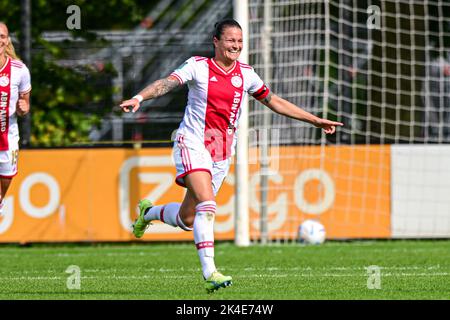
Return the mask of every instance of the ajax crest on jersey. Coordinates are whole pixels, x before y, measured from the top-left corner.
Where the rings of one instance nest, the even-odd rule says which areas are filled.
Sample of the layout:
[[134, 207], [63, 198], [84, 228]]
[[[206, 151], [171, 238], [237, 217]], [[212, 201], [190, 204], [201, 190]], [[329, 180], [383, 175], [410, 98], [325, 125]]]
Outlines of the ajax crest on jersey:
[[306, 220], [300, 225], [298, 234], [300, 242], [307, 244], [320, 244], [324, 243], [326, 236], [326, 232], [324, 226], [319, 222], [315, 220], [310, 219]]
[[0, 76], [0, 86], [6, 87], [7, 85], [8, 87], [9, 82], [9, 78], [6, 76]]
[[242, 86], [242, 78], [238, 76], [234, 76], [231, 78], [231, 82], [234, 87], [239, 88]]

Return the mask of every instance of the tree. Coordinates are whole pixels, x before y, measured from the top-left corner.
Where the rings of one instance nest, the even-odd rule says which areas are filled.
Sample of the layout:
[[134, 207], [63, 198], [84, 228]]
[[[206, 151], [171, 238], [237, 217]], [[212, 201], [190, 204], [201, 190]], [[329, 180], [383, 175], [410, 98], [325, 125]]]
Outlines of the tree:
[[[57, 60], [63, 58], [67, 55], [67, 43], [63, 45], [46, 42], [41, 36], [42, 32], [62, 30], [71, 32], [74, 39], [81, 38], [91, 44], [105, 45], [104, 40], [97, 38], [91, 30], [106, 29], [132, 29], [158, 1], [130, 0], [115, 0], [103, 2], [96, 2], [84, 0], [75, 1], [71, 0], [37, 0], [32, 2], [32, 53], [31, 74], [32, 78], [31, 135], [31, 147], [50, 147], [69, 146], [75, 143], [88, 141], [88, 134], [92, 127], [99, 124], [102, 117], [106, 114], [111, 112], [113, 103], [111, 99], [114, 89], [110, 82], [115, 74], [114, 68], [111, 64], [103, 65], [83, 66], [78, 68], [66, 67], [57, 64]], [[7, 24], [12, 34], [19, 38], [20, 28], [20, 1], [0, 0], [1, 19]], [[66, 12], [69, 5], [78, 5], [81, 10], [81, 29], [67, 30], [66, 21], [69, 16]], [[20, 44], [16, 43], [16, 50], [20, 51]]]

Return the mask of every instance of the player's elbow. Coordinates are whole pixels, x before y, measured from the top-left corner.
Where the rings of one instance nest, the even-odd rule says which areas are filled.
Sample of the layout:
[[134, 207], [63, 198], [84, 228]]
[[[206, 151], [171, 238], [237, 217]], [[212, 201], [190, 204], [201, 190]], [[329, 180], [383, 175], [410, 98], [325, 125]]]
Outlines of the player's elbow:
[[267, 107], [276, 113], [283, 115], [287, 114], [286, 113], [286, 107], [285, 100], [274, 94], [275, 95], [272, 95], [271, 99], [266, 105]]

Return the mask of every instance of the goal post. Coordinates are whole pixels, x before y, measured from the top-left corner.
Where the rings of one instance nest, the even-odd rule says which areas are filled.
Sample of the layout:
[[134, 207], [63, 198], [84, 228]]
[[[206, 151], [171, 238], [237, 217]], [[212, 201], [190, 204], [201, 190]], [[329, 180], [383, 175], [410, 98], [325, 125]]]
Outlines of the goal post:
[[[267, 117], [265, 107], [251, 98], [248, 111], [248, 147], [251, 153], [260, 152], [268, 143], [269, 169], [261, 167], [261, 161], [249, 161], [244, 185], [236, 179], [237, 189], [248, 188], [249, 237], [251, 241], [261, 241], [264, 225], [260, 219], [267, 219], [267, 239], [278, 241], [290, 241], [296, 239], [299, 225], [305, 219], [317, 219], [325, 225], [328, 238], [389, 238], [404, 234], [422, 236], [450, 235], [450, 201], [444, 196], [440, 197], [442, 186], [430, 185], [433, 201], [440, 204], [434, 207], [428, 198], [423, 198], [423, 203], [428, 203], [431, 211], [422, 213], [407, 205], [420, 195], [421, 184], [428, 182], [434, 161], [450, 161], [445, 155], [449, 152], [432, 151], [441, 157], [430, 162], [431, 169], [419, 167], [426, 158], [426, 146], [443, 147], [450, 142], [450, 2], [442, 0], [431, 1], [405, 0], [368, 1], [344, 0], [302, 0], [278, 1], [248, 0], [248, 30], [249, 62], [274, 93], [314, 114], [344, 123], [333, 136], [328, 136], [310, 125], [272, 113]], [[412, 222], [407, 219], [407, 210], [417, 212]], [[241, 1], [235, 1], [235, 10], [242, 10]], [[406, 162], [410, 171], [399, 171]], [[417, 181], [408, 181], [408, 176], [417, 177]], [[271, 136], [273, 131], [277, 139], [262, 137]], [[247, 209], [236, 210], [238, 216]], [[270, 43], [269, 57], [266, 43]], [[268, 172], [267, 179], [261, 178]]]
[[[248, 181], [249, 177], [248, 156], [248, 98], [242, 101], [241, 112], [241, 116], [239, 124], [236, 152], [235, 175], [236, 175], [235, 192], [235, 244], [238, 246], [249, 246], [250, 242], [249, 225], [249, 188]], [[241, 25], [243, 33], [243, 48], [240, 55], [240, 61], [244, 63], [248, 63], [248, 46], [249, 48], [248, 33], [249, 24], [248, 15], [248, 0], [233, 0], [234, 10], [234, 17]]]

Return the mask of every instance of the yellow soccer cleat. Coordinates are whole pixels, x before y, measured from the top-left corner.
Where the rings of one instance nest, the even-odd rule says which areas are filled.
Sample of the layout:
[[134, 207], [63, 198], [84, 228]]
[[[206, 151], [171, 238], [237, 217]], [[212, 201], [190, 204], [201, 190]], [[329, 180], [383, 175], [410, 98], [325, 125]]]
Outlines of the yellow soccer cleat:
[[149, 208], [153, 207], [152, 202], [146, 199], [144, 199], [139, 201], [139, 205], [140, 214], [138, 218], [137, 218], [132, 226], [133, 230], [133, 234], [134, 234], [136, 238], [141, 238], [144, 234], [147, 228], [151, 225], [151, 221], [145, 221], [144, 216], [146, 212]]
[[227, 287], [232, 285], [232, 277], [230, 276], [225, 276], [220, 273], [220, 272], [216, 271], [211, 274], [211, 275], [207, 280], [206, 278], [206, 282], [205, 286], [207, 293], [211, 293], [217, 290], [222, 287], [223, 288]]

